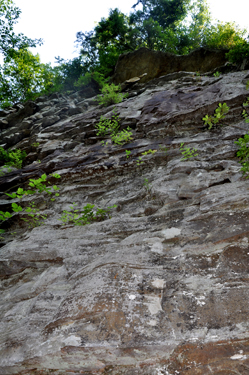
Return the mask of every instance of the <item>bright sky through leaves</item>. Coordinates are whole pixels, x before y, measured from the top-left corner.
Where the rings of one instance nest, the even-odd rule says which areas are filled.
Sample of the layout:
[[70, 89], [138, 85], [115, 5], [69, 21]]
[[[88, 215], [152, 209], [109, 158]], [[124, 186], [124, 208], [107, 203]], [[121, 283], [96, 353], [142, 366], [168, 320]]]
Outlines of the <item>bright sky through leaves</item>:
[[[136, 0], [74, 0], [67, 1], [59, 0], [45, 0], [41, 1], [29, 0], [15, 0], [15, 4], [23, 11], [15, 28], [15, 32], [20, 32], [31, 38], [42, 38], [44, 42], [43, 46], [33, 49], [33, 53], [39, 53], [41, 58], [41, 62], [46, 63], [51, 62], [54, 66], [54, 57], [59, 56], [65, 59], [71, 59], [78, 56], [77, 52], [74, 53], [75, 49], [74, 43], [77, 31], [90, 31], [102, 17], [108, 17], [109, 9], [118, 7], [123, 13], [128, 14], [130, 13], [132, 5], [136, 3]], [[232, 2], [224, 2], [224, 0], [208, 0], [213, 18], [222, 21], [234, 21], [242, 28], [247, 28], [249, 34], [249, 19], [248, 15], [249, 5], [246, 0], [236, 0], [236, 3]]]

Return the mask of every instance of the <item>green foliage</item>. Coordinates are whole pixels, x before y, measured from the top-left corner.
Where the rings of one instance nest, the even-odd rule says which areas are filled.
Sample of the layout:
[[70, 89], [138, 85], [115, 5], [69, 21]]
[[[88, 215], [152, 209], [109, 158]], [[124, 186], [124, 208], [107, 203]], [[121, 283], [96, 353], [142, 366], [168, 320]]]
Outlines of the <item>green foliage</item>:
[[[121, 131], [118, 129], [120, 128], [119, 123], [119, 117], [116, 113], [114, 110], [113, 113], [111, 120], [102, 116], [100, 118], [100, 122], [95, 125], [96, 130], [97, 130], [96, 134], [99, 136], [105, 136], [110, 134], [113, 143], [118, 145], [122, 145], [129, 142], [132, 138], [132, 132], [130, 128], [125, 129]], [[105, 140], [101, 143], [105, 144]]]
[[111, 135], [111, 138], [114, 143], [118, 145], [122, 145], [127, 143], [132, 140], [132, 131], [129, 130], [131, 130], [128, 126], [128, 128]]
[[150, 148], [150, 150], [143, 152], [142, 155], [145, 156], [149, 154], [153, 154], [152, 155], [156, 153], [158, 151], [156, 150], [151, 150]]
[[2, 176], [6, 174], [7, 173], [11, 172], [12, 170], [13, 169], [9, 166], [3, 165], [4, 166], [0, 168], [0, 176]]
[[41, 144], [39, 142], [34, 142], [31, 146], [36, 148]]
[[122, 101], [126, 96], [127, 98], [127, 94], [124, 94], [120, 93], [121, 89], [122, 88], [118, 85], [114, 85], [113, 82], [111, 85], [107, 84], [104, 84], [103, 88], [101, 90], [102, 95], [98, 95], [97, 99], [100, 105], [108, 106], [112, 104], [116, 104], [122, 102]]
[[229, 110], [229, 107], [224, 102], [223, 104], [219, 103], [218, 107], [215, 111], [214, 116], [210, 116], [206, 115], [202, 120], [203, 120], [205, 125], [208, 125], [208, 130], [211, 130], [213, 126], [214, 125], [218, 123], [223, 119], [224, 119]]
[[125, 150], [126, 154], [126, 157], [129, 158], [131, 154], [131, 151], [129, 150]]
[[95, 126], [96, 130], [97, 130], [96, 134], [99, 136], [105, 136], [108, 134], [116, 134], [119, 128], [119, 117], [114, 110], [111, 119], [109, 119], [103, 116], [100, 117], [100, 121]]
[[[53, 185], [52, 188], [47, 186], [46, 183], [50, 184], [50, 182], [47, 182], [47, 178], [46, 174], [43, 174], [40, 178], [36, 179], [30, 179], [29, 186], [36, 190], [34, 192], [41, 193], [45, 191], [47, 194], [52, 195], [54, 192], [56, 197], [60, 195], [59, 194], [57, 191], [60, 189], [55, 185]], [[53, 174], [52, 176], [56, 178], [60, 178], [61, 177], [57, 174]]]
[[[249, 179], [249, 134], [245, 134], [244, 137], [239, 138], [235, 143], [239, 148], [236, 155], [240, 160], [240, 162], [242, 166], [241, 170], [244, 176], [245, 174], [247, 179], [248, 177]], [[249, 117], [245, 109], [243, 109], [242, 113], [242, 117], [244, 118], [246, 123], [249, 123]], [[249, 96], [246, 101], [246, 102], [243, 103], [243, 108], [245, 108], [249, 106]]]
[[243, 103], [243, 108], [244, 108], [242, 112], [242, 116], [245, 120], [246, 123], [249, 123], [249, 117], [247, 113], [245, 108], [249, 106], [249, 96], [246, 101], [246, 102]]
[[[89, 224], [95, 221], [101, 221], [110, 218], [110, 211], [117, 206], [116, 205], [110, 206], [104, 209], [100, 208], [95, 208], [95, 205], [88, 204], [81, 209], [76, 209], [76, 202], [70, 207], [71, 211], [64, 210], [60, 218], [64, 225], [68, 223], [71, 223], [75, 225], [84, 225]], [[23, 207], [15, 202], [11, 203], [12, 212], [6, 211], [7, 212], [0, 211], [0, 220], [4, 221], [12, 217], [14, 213], [22, 212], [28, 216], [28, 218], [25, 217], [21, 219], [28, 223], [29, 227], [32, 228], [42, 225], [47, 218], [46, 214], [41, 213], [34, 202], [24, 209]], [[46, 193], [55, 197], [59, 197], [58, 191], [59, 189], [56, 185], [48, 186], [52, 184], [47, 180], [47, 175], [43, 174], [39, 179], [29, 179], [29, 186], [34, 190], [25, 190], [22, 188], [18, 188], [17, 191], [11, 194], [6, 193], [10, 198], [22, 200], [23, 196]], [[50, 175], [58, 180], [61, 176], [55, 173]], [[4, 230], [0, 230], [0, 233], [4, 233]], [[53, 202], [56, 198], [51, 198]]]
[[212, 75], [215, 77], [219, 77], [221, 73], [217, 71], [218, 72], [216, 72]]
[[75, 87], [81, 88], [89, 84], [93, 81], [94, 81], [101, 87], [103, 87], [106, 83], [106, 79], [105, 79], [103, 74], [99, 72], [95, 71], [97, 72], [87, 72], [83, 75], [78, 78], [78, 79], [74, 84]]
[[194, 157], [198, 156], [197, 149], [188, 147], [183, 145], [185, 144], [183, 143], [181, 143], [180, 148], [181, 153], [183, 157], [181, 160], [182, 161], [190, 159], [193, 157]]
[[74, 204], [70, 207], [71, 211], [65, 210], [64, 210], [62, 215], [60, 219], [63, 223], [63, 225], [69, 224], [71, 223], [78, 226], [85, 225], [89, 224], [95, 221], [101, 221], [107, 218], [110, 218], [110, 212], [114, 207], [115, 209], [116, 205], [110, 206], [105, 209], [103, 209], [99, 208], [95, 209], [95, 205], [91, 204], [89, 204], [85, 205], [82, 209], [76, 209], [77, 203], [72, 203]]
[[228, 22], [224, 23], [218, 22], [215, 24], [210, 26], [204, 31], [203, 46], [210, 48], [226, 49], [230, 49], [235, 47], [239, 43], [243, 42], [246, 31], [245, 29], [242, 30], [238, 28], [234, 22]]
[[240, 40], [239, 42], [234, 45], [232, 49], [226, 54], [226, 56], [230, 62], [235, 63], [242, 63], [244, 59], [249, 58], [249, 42], [248, 42], [244, 40]]
[[21, 10], [15, 6], [13, 0], [0, 0], [0, 32], [1, 36], [0, 41], [0, 51], [4, 56], [4, 58], [11, 56], [13, 52], [21, 49], [31, 47], [35, 47], [37, 44], [42, 45], [42, 39], [37, 40], [37, 39], [33, 40], [25, 36], [21, 33], [16, 35], [14, 32], [14, 27], [21, 13]]
[[238, 141], [235, 142], [236, 145], [238, 145], [239, 149], [236, 154], [239, 159], [242, 166], [241, 170], [243, 174], [243, 175], [247, 175], [246, 178], [249, 178], [249, 138], [249, 134], [245, 134], [244, 137], [239, 138]]
[[20, 149], [8, 150], [6, 150], [2, 147], [0, 147], [0, 164], [7, 166], [12, 166], [17, 168], [21, 168], [22, 166], [23, 161], [27, 155], [25, 151], [21, 151]]
[[142, 157], [138, 157], [137, 161], [136, 159], [137, 166], [139, 166], [145, 162], [142, 160]]
[[[33, 228], [41, 225], [44, 224], [44, 221], [41, 221], [47, 219], [47, 215], [45, 214], [40, 213], [38, 208], [36, 208], [36, 206], [34, 202], [32, 202], [30, 206], [25, 209], [25, 211], [29, 217], [29, 219], [23, 218], [21, 219], [28, 223], [28, 224], [30, 228], [34, 227]], [[17, 212], [19, 212], [18, 210]]]
[[[187, 7], [190, 2], [189, 0], [145, 0], [137, 2], [133, 7], [133, 11], [128, 17], [117, 9], [111, 9], [108, 17], [102, 19], [92, 31], [84, 33], [78, 31], [76, 43], [81, 49], [80, 53], [84, 60], [83, 64], [86, 71], [91, 72], [100, 72], [106, 77], [113, 74], [115, 65], [120, 54], [134, 50], [144, 46], [145, 47], [157, 50], [166, 50], [172, 52], [177, 52], [175, 45], [179, 43], [179, 38], [176, 32], [176, 26], [179, 21], [184, 19], [187, 14]], [[134, 10], [142, 2], [142, 10]]]
[[147, 178], [146, 179], [145, 177], [144, 182], [143, 184], [147, 192], [150, 192], [151, 188], [151, 184], [149, 182]]
[[150, 150], [152, 149], [149, 150], [142, 153], [142, 156], [138, 157], [137, 161], [136, 159], [137, 166], [139, 166], [144, 163], [144, 159], [143, 161], [142, 157], [150, 154], [154, 155], [152, 154], [154, 154], [158, 151], [156, 150]]
[[[52, 85], [49, 92], [55, 92], [59, 91], [68, 92], [75, 90], [75, 87], [81, 88], [83, 84], [80, 79], [83, 77], [86, 71], [83, 65], [83, 61], [82, 56], [77, 57], [71, 60], [66, 60], [59, 57], [55, 58], [58, 65], [52, 68]], [[90, 81], [87, 77], [84, 84], [87, 85]]]
[[245, 30], [241, 30], [233, 23], [225, 23], [217, 22], [213, 24], [206, 0], [138, 0], [128, 17], [117, 9], [111, 9], [107, 18], [103, 18], [90, 32], [78, 32], [76, 42], [80, 50], [80, 56], [71, 60], [67, 60], [57, 57], [57, 66], [52, 68], [50, 64], [42, 64], [38, 55], [33, 55], [27, 48], [41, 44], [41, 40], [33, 40], [26, 37], [22, 34], [15, 35], [13, 27], [20, 14], [20, 10], [14, 6], [12, 0], [0, 0], [0, 29], [1, 33], [0, 48], [4, 55], [4, 63], [0, 70], [0, 105], [2, 109], [20, 101], [32, 100], [40, 95], [59, 91], [70, 92], [76, 88], [81, 89], [87, 85], [92, 85], [98, 90], [102, 88], [102, 94], [99, 98], [100, 104], [107, 105], [118, 103], [125, 97], [115, 85], [107, 85], [107, 79], [112, 75], [119, 56], [124, 53], [143, 47], [172, 53], [180, 55], [186, 54], [199, 47], [218, 48], [230, 49], [229, 59], [234, 62], [248, 57], [248, 42], [244, 40]]
[[[55, 185], [52, 186], [52, 188], [47, 186], [46, 184], [50, 185], [50, 183], [47, 179], [47, 175], [43, 174], [40, 178], [36, 179], [30, 179], [29, 186], [33, 188], [33, 190], [25, 190], [22, 188], [18, 188], [16, 192], [12, 193], [13, 194], [6, 193], [6, 195], [13, 199], [17, 199], [21, 200], [24, 196], [31, 195], [44, 192], [48, 193], [49, 195], [54, 194], [55, 198], [59, 196], [58, 192], [59, 188]], [[35, 227], [44, 223], [41, 219], [45, 220], [48, 216], [39, 212], [39, 209], [37, 209], [34, 202], [32, 202], [31, 205], [26, 208], [25, 211], [29, 217], [29, 219], [23, 218], [21, 219], [28, 223], [29, 227]], [[14, 201], [11, 205], [12, 209], [12, 213], [0, 211], [0, 220], [4, 221], [5, 220], [12, 217], [13, 213], [24, 212], [23, 207], [19, 205]], [[55, 178], [60, 178], [60, 175], [55, 173], [50, 175]], [[50, 199], [54, 201], [54, 198]]]
[[14, 27], [21, 13], [20, 9], [15, 6], [12, 0], [0, 0], [0, 51], [3, 55], [4, 62], [0, 69], [0, 107], [3, 108], [9, 106], [18, 101], [22, 101], [33, 98], [37, 92], [43, 91], [49, 84], [48, 74], [44, 75], [43, 72], [45, 68], [45, 64], [40, 64], [38, 55], [34, 56], [28, 49], [30, 47], [34, 47], [42, 44], [42, 40], [31, 39], [21, 34], [15, 34]]

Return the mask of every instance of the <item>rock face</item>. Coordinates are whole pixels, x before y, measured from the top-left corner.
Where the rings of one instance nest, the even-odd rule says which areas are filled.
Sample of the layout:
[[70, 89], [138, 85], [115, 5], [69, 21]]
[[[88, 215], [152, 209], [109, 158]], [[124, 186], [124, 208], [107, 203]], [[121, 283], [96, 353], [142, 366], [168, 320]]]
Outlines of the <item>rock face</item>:
[[116, 66], [113, 80], [116, 84], [121, 83], [135, 76], [140, 76], [146, 73], [141, 82], [146, 82], [150, 80], [170, 73], [182, 71], [197, 72], [207, 72], [225, 64], [227, 60], [225, 56], [227, 50], [210, 50], [202, 48], [196, 50], [187, 55], [175, 55], [159, 51], [153, 51], [146, 48], [141, 48], [135, 51], [120, 55]]
[[[208, 375], [249, 375], [249, 289], [248, 285], [249, 259], [249, 196], [248, 181], [241, 174], [234, 141], [249, 131], [249, 125], [241, 118], [242, 104], [248, 95], [246, 85], [249, 75], [246, 70], [219, 76], [197, 76], [191, 72], [172, 73], [143, 84], [135, 83], [126, 100], [115, 106], [122, 128], [131, 127], [133, 132], [133, 142], [122, 146], [113, 145], [107, 136], [104, 147], [100, 142], [103, 138], [96, 136], [95, 125], [102, 115], [111, 117], [114, 106], [101, 108], [91, 99], [84, 100], [76, 94], [72, 97], [60, 96], [49, 98], [41, 98], [31, 105], [33, 111], [22, 118], [17, 107], [2, 113], [2, 144], [25, 149], [28, 153], [26, 165], [20, 170], [15, 170], [0, 177], [2, 210], [7, 210], [10, 204], [4, 192], [16, 191], [17, 187], [27, 187], [28, 179], [55, 172], [62, 176], [58, 183], [60, 195], [53, 203], [43, 194], [25, 197], [24, 203], [33, 200], [48, 217], [43, 225], [29, 229], [18, 213], [3, 225], [10, 228], [2, 241], [0, 253], [1, 294], [0, 374], [83, 374]], [[74, 202], [81, 207], [90, 203], [102, 208], [117, 204], [111, 218], [83, 226], [63, 225], [59, 219], [63, 210], [68, 210]], [[212, 115], [219, 103], [225, 103], [231, 108], [220, 126], [207, 130], [201, 119], [207, 114]], [[185, 147], [197, 150], [198, 156], [183, 161], [180, 146], [184, 142]], [[141, 154], [150, 150], [158, 150], [154, 153]]]

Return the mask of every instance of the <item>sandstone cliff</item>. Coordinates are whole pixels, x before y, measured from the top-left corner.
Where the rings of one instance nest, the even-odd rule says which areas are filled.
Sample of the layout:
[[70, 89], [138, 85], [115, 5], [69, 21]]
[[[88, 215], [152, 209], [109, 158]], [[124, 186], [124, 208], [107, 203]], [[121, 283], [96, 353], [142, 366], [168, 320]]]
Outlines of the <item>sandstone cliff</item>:
[[[134, 140], [123, 146], [114, 145], [106, 137], [104, 147], [100, 142], [103, 138], [96, 136], [95, 125], [102, 115], [111, 117], [114, 106], [103, 108], [97, 106], [93, 99], [83, 99], [78, 93], [68, 96], [56, 94], [1, 112], [1, 144], [26, 150], [28, 154], [25, 166], [20, 170], [14, 170], [0, 177], [2, 210], [7, 210], [11, 202], [4, 193], [16, 191], [17, 187], [27, 187], [28, 179], [55, 172], [62, 177], [57, 183], [61, 195], [52, 203], [44, 194], [25, 198], [24, 202], [33, 201], [47, 217], [43, 225], [29, 229], [18, 212], [4, 224], [8, 231], [4, 238], [0, 252], [1, 298], [0, 374], [145, 374], [224, 375], [249, 373], [249, 293], [248, 282], [249, 260], [249, 182], [241, 174], [234, 141], [249, 131], [249, 125], [241, 118], [242, 104], [248, 94], [246, 85], [249, 75], [246, 70], [213, 77], [182, 71], [132, 86], [127, 99], [115, 106], [123, 128], [131, 126]], [[74, 202], [81, 207], [91, 203], [101, 208], [116, 205], [111, 218], [84, 226], [64, 225], [59, 219], [63, 210], [67, 210]], [[208, 131], [201, 119], [207, 114], [212, 115], [218, 103], [226, 103], [231, 109], [221, 125]], [[197, 149], [198, 156], [183, 161], [180, 146], [183, 141], [185, 146]], [[158, 151], [143, 156], [149, 149]]]

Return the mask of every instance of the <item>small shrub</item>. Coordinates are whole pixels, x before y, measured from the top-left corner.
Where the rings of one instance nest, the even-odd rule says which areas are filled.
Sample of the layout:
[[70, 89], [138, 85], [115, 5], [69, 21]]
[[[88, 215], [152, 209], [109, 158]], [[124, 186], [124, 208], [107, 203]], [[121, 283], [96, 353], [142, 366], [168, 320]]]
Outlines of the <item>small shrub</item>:
[[[47, 186], [46, 184], [50, 185], [50, 182], [47, 181], [47, 175], [43, 174], [40, 178], [36, 179], [30, 179], [29, 186], [34, 190], [25, 190], [22, 188], [18, 188], [16, 192], [12, 193], [13, 194], [6, 193], [6, 195], [13, 199], [18, 198], [21, 202], [23, 196], [32, 195], [38, 193], [47, 192], [51, 197], [52, 193], [56, 197], [60, 196], [58, 192], [59, 188], [55, 185], [51, 187]], [[12, 209], [12, 213], [5, 211], [7, 212], [0, 211], [0, 220], [4, 221], [12, 217], [14, 213], [23, 212], [25, 211], [29, 217], [29, 219], [21, 218], [28, 223], [30, 227], [35, 227], [42, 224], [41, 219], [46, 219], [47, 215], [41, 214], [35, 206], [34, 202], [30, 203], [32, 204], [24, 210], [22, 206], [17, 204], [15, 201], [11, 205]], [[57, 178], [61, 176], [55, 173], [50, 176]], [[55, 198], [51, 198], [51, 202], [55, 200]]]
[[[96, 134], [99, 136], [105, 136], [109, 134], [113, 142], [114, 143], [118, 145], [122, 145], [129, 142], [132, 138], [132, 132], [130, 128], [125, 129], [121, 131], [119, 131], [119, 117], [114, 110], [113, 113], [111, 120], [102, 116], [100, 118], [100, 122], [95, 125], [96, 131], [97, 129]], [[103, 144], [106, 144], [106, 141], [102, 141]]]
[[249, 58], [249, 43], [244, 40], [239, 43], [236, 44], [226, 55], [229, 61], [236, 64], [237, 63], [242, 63], [244, 59]]
[[119, 126], [119, 118], [114, 109], [111, 119], [109, 119], [103, 116], [100, 117], [100, 121], [95, 125], [96, 131], [97, 129], [96, 134], [99, 136], [105, 136], [108, 134], [115, 134], [118, 132]]
[[142, 157], [138, 157], [137, 161], [136, 159], [137, 166], [139, 166], [145, 162], [142, 160]]
[[147, 178], [146, 179], [145, 177], [144, 182], [143, 184], [147, 192], [150, 192], [151, 188], [151, 184], [149, 182]]
[[206, 115], [202, 120], [203, 120], [205, 125], [208, 125], [208, 130], [211, 130], [213, 126], [214, 125], [218, 123], [223, 119], [224, 119], [229, 110], [229, 107], [224, 102], [223, 104], [219, 103], [218, 108], [216, 108], [214, 115], [215, 116], [210, 116]]
[[157, 152], [157, 150], [151, 150], [150, 148], [150, 150], [143, 152], [142, 155], [145, 156], [149, 154], [153, 154]]
[[126, 154], [126, 157], [129, 158], [131, 154], [131, 151], [129, 150], [125, 150]]
[[39, 142], [34, 142], [31, 146], [36, 148], [41, 144]]
[[249, 102], [249, 97], [248, 97], [246, 102], [243, 103], [243, 108], [244, 108], [242, 112], [242, 116], [247, 124], [248, 122], [249, 124], [249, 117], [245, 109], [247, 106], [248, 108]]
[[118, 145], [122, 145], [127, 143], [132, 140], [132, 131], [129, 130], [131, 130], [128, 126], [128, 128], [121, 131], [115, 134], [113, 134], [112, 133], [111, 138], [114, 143]]
[[124, 94], [120, 93], [121, 89], [122, 88], [118, 85], [114, 85], [113, 82], [111, 85], [105, 84], [101, 90], [102, 95], [100, 95], [97, 97], [97, 101], [98, 101], [100, 105], [108, 106], [108, 105], [120, 103], [128, 94]]
[[91, 223], [95, 221], [101, 221], [105, 219], [106, 218], [110, 218], [110, 210], [116, 207], [116, 205], [110, 206], [105, 209], [97, 208], [95, 211], [95, 205], [91, 204], [88, 204], [81, 209], [76, 209], [77, 203], [72, 203], [74, 204], [70, 207], [71, 211], [65, 210], [63, 212], [60, 219], [64, 225], [71, 223], [78, 226], [83, 226]]
[[235, 141], [235, 144], [238, 145], [239, 149], [236, 154], [239, 159], [242, 166], [241, 170], [244, 176], [245, 174], [248, 175], [246, 178], [248, 178], [249, 176], [249, 147], [249, 134], [245, 134], [244, 137], [239, 138], [238, 141]]
[[10, 150], [6, 150], [2, 147], [0, 147], [0, 162], [2, 165], [11, 166], [18, 168], [18, 169], [22, 167], [23, 160], [24, 160], [27, 155], [25, 151], [21, 151], [20, 149]]
[[198, 156], [197, 149], [191, 148], [186, 146], [184, 147], [183, 148], [184, 144], [185, 143], [181, 143], [180, 148], [181, 153], [183, 157], [181, 160], [182, 161]]
[[99, 86], [102, 87], [104, 86], [106, 80], [104, 77], [104, 75], [98, 72], [87, 72], [82, 76], [80, 76], [80, 77], [74, 85], [74, 86], [78, 88], [82, 88], [90, 83], [92, 80], [98, 83]]
[[216, 72], [212, 75], [215, 77], [219, 77], [221, 73], [217, 71], [218, 72]]

